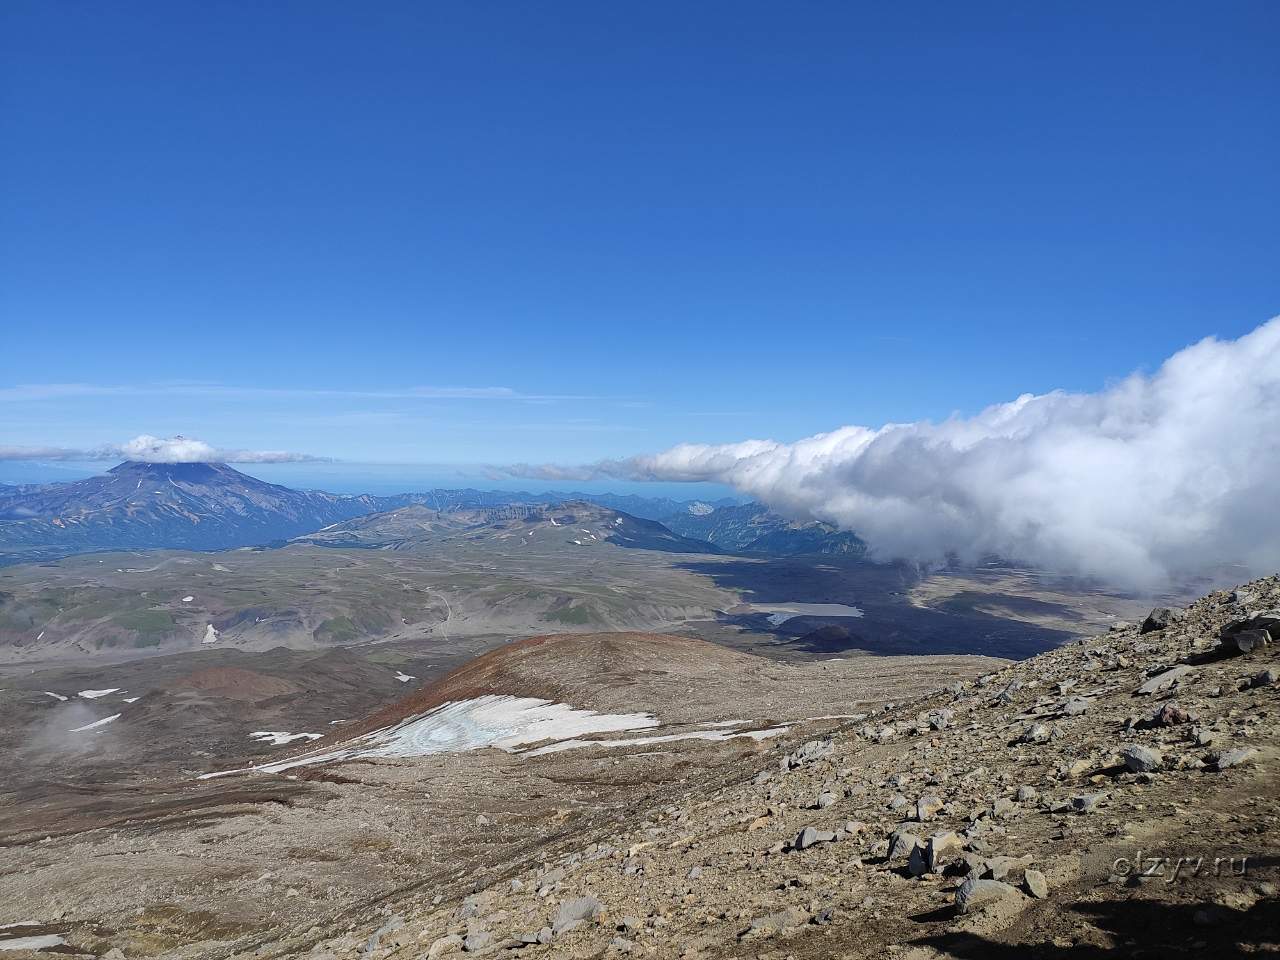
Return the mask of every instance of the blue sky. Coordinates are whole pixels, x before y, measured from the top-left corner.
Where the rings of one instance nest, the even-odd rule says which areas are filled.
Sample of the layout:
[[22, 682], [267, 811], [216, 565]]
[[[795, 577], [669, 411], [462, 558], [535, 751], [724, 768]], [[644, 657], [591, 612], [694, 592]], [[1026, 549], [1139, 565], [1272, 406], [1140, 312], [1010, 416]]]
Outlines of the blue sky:
[[595, 461], [692, 442], [798, 438], [841, 425], [945, 418], [1028, 392], [1095, 390], [1208, 334], [1236, 338], [1278, 312], [1279, 6], [1270, 2], [1078, 4], [449, 3], [11, 3], [0, 8], [0, 179], [5, 211], [0, 222], [0, 445], [87, 446], [179, 432], [223, 447], [297, 450], [358, 463], [432, 464]]

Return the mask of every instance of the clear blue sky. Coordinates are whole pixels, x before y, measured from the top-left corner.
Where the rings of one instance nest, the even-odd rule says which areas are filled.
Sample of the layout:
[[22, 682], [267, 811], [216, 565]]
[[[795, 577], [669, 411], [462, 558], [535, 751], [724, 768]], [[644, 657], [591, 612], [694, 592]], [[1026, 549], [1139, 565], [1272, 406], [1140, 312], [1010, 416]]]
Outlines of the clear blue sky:
[[676, 442], [799, 437], [844, 424], [939, 418], [1033, 391], [1094, 389], [1208, 334], [1236, 337], [1279, 311], [1280, 3], [334, 3], [8, 2], [0, 7], [0, 184], [4, 192], [0, 228], [0, 444], [86, 445], [181, 432], [224, 447], [293, 449], [355, 461], [451, 463], [590, 460], [664, 448]]

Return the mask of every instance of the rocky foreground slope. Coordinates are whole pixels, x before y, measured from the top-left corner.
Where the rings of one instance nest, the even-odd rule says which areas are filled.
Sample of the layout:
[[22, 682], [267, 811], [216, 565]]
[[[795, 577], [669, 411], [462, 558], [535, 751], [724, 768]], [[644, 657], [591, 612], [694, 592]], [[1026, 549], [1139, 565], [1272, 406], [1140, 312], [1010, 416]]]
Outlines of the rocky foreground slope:
[[[996, 957], [1255, 956], [1276, 952], [1280, 810], [1277, 646], [1280, 580], [1273, 577], [1016, 664], [962, 657], [862, 657], [793, 667], [735, 654], [692, 640], [630, 635], [560, 637], [509, 645], [418, 691], [393, 710], [308, 745], [287, 747], [255, 771], [127, 782], [139, 800], [127, 818], [104, 813], [99, 824], [0, 837], [0, 945], [10, 957], [41, 956], [12, 947], [43, 942], [62, 954], [99, 957], [260, 958], [615, 957]], [[432, 742], [431, 710], [494, 697], [537, 697], [609, 712], [653, 711], [660, 725], [589, 735], [580, 742], [434, 753], [353, 751], [349, 746], [390, 722], [428, 723], [415, 743]], [[128, 716], [105, 728], [129, 736]], [[473, 741], [479, 731], [470, 720], [458, 730]]]
[[735, 780], [705, 792], [694, 777], [678, 801], [634, 809], [593, 835], [577, 835], [461, 897], [418, 890], [341, 931], [322, 931], [261, 947], [268, 956], [435, 958], [461, 952], [495, 956], [826, 957], [1215, 956], [1269, 954], [1280, 948], [1278, 755], [1280, 584], [1274, 576], [1232, 592], [1213, 593], [1184, 611], [1156, 611], [1142, 624], [1131, 624], [845, 725], [830, 737], [774, 747], [741, 763]]

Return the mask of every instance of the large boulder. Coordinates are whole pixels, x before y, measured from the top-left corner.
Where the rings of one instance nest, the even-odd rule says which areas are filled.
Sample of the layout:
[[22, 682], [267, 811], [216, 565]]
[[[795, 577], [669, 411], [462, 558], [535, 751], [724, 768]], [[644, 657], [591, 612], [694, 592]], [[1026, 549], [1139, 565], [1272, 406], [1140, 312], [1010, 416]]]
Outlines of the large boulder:
[[1000, 881], [971, 876], [958, 887], [955, 896], [955, 903], [959, 913], [970, 913], [1005, 899], [1021, 897], [1017, 889], [1010, 885]]
[[558, 935], [576, 927], [589, 920], [596, 919], [601, 913], [603, 909], [601, 902], [595, 897], [588, 895], [564, 902], [559, 907], [552, 924], [553, 932]]
[[1164, 607], [1159, 607], [1153, 609], [1143, 621], [1140, 628], [1140, 633], [1144, 634], [1165, 629], [1181, 617], [1181, 612], [1174, 608]]

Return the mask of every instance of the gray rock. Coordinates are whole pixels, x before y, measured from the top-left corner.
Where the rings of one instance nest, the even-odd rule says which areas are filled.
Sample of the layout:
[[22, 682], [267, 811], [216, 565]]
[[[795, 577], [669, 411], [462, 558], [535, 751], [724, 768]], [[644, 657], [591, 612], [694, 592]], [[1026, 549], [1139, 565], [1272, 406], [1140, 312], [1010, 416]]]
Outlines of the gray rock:
[[919, 798], [916, 804], [916, 820], [923, 822], [933, 819], [936, 815], [944, 806], [943, 801], [938, 797], [934, 795], [924, 795]]
[[998, 798], [993, 802], [992, 809], [993, 816], [998, 819], [1008, 819], [1014, 816], [1017, 811], [1017, 805], [1012, 801], [1006, 798]]
[[888, 855], [889, 861], [896, 861], [910, 856], [912, 851], [921, 844], [920, 838], [915, 834], [905, 830], [896, 830], [890, 837], [890, 845]]
[[1152, 610], [1140, 625], [1140, 633], [1144, 634], [1165, 629], [1180, 617], [1180, 612], [1173, 608], [1161, 607]]
[[1139, 773], [1149, 773], [1159, 771], [1164, 766], [1164, 757], [1160, 751], [1137, 744], [1125, 745], [1120, 754], [1124, 765], [1129, 771]]
[[552, 930], [554, 934], [558, 935], [586, 921], [596, 919], [601, 913], [603, 909], [601, 902], [594, 896], [587, 895], [562, 903], [558, 909], [552, 923]]
[[1037, 899], [1045, 899], [1049, 893], [1046, 879], [1041, 870], [1029, 869], [1024, 872], [1023, 885], [1028, 894]]
[[819, 843], [835, 841], [835, 831], [824, 830], [810, 825], [802, 829], [793, 842], [793, 847], [800, 850], [807, 849]]
[[1269, 644], [1272, 638], [1269, 630], [1262, 629], [1249, 629], [1222, 636], [1222, 645], [1226, 650], [1240, 654], [1248, 654]]
[[815, 805], [817, 809], [825, 809], [835, 804], [838, 799], [835, 793], [824, 791], [818, 797]]
[[686, 878], [690, 880], [697, 880], [701, 878], [703, 871], [701, 865], [696, 865], [687, 872]]
[[1048, 726], [1042, 723], [1037, 723], [1029, 725], [1019, 739], [1019, 743], [1038, 744], [1048, 743], [1052, 737], [1052, 732]]
[[464, 939], [459, 935], [453, 933], [434, 940], [426, 953], [429, 960], [433, 960], [445, 954], [463, 950]]
[[1074, 795], [1069, 799], [1070, 808], [1081, 813], [1088, 813], [1093, 812], [1102, 801], [1106, 799], [1108, 793], [1102, 792], [1097, 793], [1083, 794]]
[[907, 865], [907, 869], [911, 876], [918, 877], [930, 872], [927, 864], [925, 848], [918, 846], [913, 848], [910, 854]]
[[958, 857], [963, 848], [963, 842], [957, 833], [953, 831], [943, 831], [932, 835], [927, 842], [925, 849], [925, 863], [929, 873], [940, 873], [947, 863]]
[[1179, 665], [1155, 675], [1150, 678], [1137, 689], [1136, 694], [1146, 696], [1161, 692], [1172, 687], [1194, 673], [1193, 667], [1185, 665]]
[[783, 910], [754, 918], [750, 923], [749, 932], [759, 934], [774, 933], [801, 926], [807, 923], [809, 919], [809, 913], [797, 907], [790, 907]]
[[1078, 716], [1084, 714], [1092, 704], [1092, 700], [1087, 698], [1077, 696], [1069, 699], [1063, 706], [1062, 711], [1066, 716]]
[[834, 753], [835, 747], [831, 740], [813, 740], [805, 743], [781, 759], [780, 766], [783, 772], [813, 763], [825, 758]]
[[955, 896], [955, 903], [960, 913], [970, 913], [989, 905], [1011, 897], [1015, 898], [1020, 896], [1015, 888], [1000, 881], [972, 876], [964, 881], [957, 890]]
[[1250, 686], [1254, 688], [1270, 686], [1280, 683], [1280, 669], [1275, 667], [1271, 667], [1261, 671], [1252, 678]]
[[927, 721], [932, 730], [939, 731], [946, 729], [951, 723], [954, 717], [954, 711], [944, 708], [932, 711], [928, 714]]
[[1027, 802], [1034, 801], [1038, 796], [1038, 792], [1033, 786], [1027, 785], [1021, 785], [1017, 791], [1017, 800], [1020, 802]]
[[1219, 771], [1251, 763], [1257, 757], [1258, 753], [1257, 749], [1245, 747], [1226, 750], [1218, 753], [1214, 759], [1214, 765]]
[[463, 950], [467, 952], [477, 952], [489, 946], [492, 942], [493, 938], [490, 932], [483, 930], [478, 930], [469, 933], [463, 942]]

